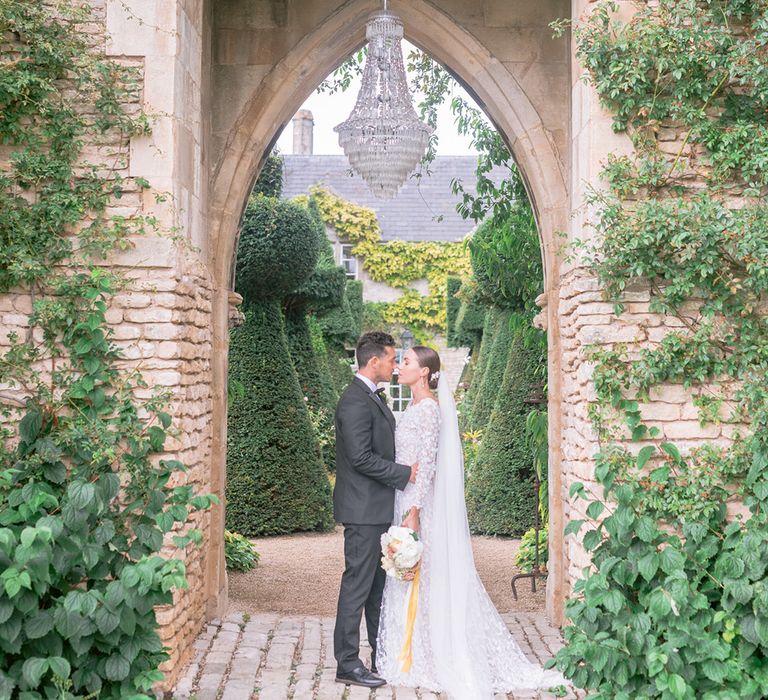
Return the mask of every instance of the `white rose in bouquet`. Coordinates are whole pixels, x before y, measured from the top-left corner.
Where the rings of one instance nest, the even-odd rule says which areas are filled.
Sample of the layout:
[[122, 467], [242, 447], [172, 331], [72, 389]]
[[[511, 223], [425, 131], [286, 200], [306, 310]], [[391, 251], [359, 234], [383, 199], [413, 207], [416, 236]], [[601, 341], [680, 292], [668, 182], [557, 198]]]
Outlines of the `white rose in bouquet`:
[[387, 575], [403, 580], [404, 576], [412, 572], [420, 560], [423, 550], [423, 544], [418, 538], [418, 534], [410, 528], [398, 526], [391, 526], [388, 531], [381, 536], [382, 555], [382, 565]]

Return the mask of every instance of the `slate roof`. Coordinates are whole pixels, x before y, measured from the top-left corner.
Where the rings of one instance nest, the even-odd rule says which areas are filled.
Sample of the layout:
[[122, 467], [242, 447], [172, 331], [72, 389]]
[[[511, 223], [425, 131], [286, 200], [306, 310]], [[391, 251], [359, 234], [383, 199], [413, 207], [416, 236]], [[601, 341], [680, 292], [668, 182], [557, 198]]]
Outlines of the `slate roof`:
[[[373, 209], [377, 214], [382, 231], [382, 240], [429, 241], [459, 241], [475, 228], [472, 220], [463, 220], [454, 207], [461, 198], [451, 192], [451, 182], [455, 177], [474, 186], [476, 161], [475, 156], [438, 156], [430, 167], [431, 175], [424, 175], [420, 181], [410, 178], [392, 200], [379, 200], [374, 197], [361, 177], [352, 174], [345, 155], [298, 155], [284, 154], [283, 196], [288, 198], [307, 193], [313, 185], [325, 186], [337, 195], [350, 202]], [[492, 178], [498, 181], [504, 176], [499, 169]]]

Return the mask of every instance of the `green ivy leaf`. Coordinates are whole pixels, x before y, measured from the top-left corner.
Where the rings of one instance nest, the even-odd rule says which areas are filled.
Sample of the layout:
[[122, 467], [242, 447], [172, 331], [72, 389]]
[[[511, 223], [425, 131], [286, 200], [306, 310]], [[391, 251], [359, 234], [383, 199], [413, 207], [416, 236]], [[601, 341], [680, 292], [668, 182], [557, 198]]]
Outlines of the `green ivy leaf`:
[[582, 519], [576, 519], [568, 522], [565, 528], [564, 533], [565, 536], [572, 534], [577, 534], [585, 521]]
[[601, 543], [602, 539], [601, 535], [599, 531], [594, 529], [585, 533], [583, 540], [584, 548], [588, 551], [592, 551]]
[[597, 501], [592, 501], [588, 506], [586, 511], [588, 516], [592, 519], [596, 520], [601, 515], [604, 510], [604, 503]]
[[91, 502], [95, 495], [95, 486], [91, 483], [78, 480], [71, 483], [66, 491], [73, 507], [79, 510], [85, 509]]
[[107, 660], [105, 666], [105, 674], [108, 679], [114, 681], [121, 681], [126, 679], [130, 672], [130, 663], [120, 654], [112, 654]]
[[667, 681], [667, 685], [670, 691], [677, 700], [682, 700], [685, 696], [687, 688], [687, 685], [684, 679], [680, 676], [676, 674], [669, 674]]
[[677, 447], [673, 443], [665, 442], [660, 444], [660, 448], [671, 457], [678, 465], [683, 463], [682, 457]]
[[38, 410], [33, 409], [23, 416], [19, 423], [19, 434], [22, 441], [30, 446], [37, 438], [42, 428], [42, 415]]
[[59, 656], [48, 657], [48, 665], [52, 673], [53, 673], [60, 678], [65, 679], [69, 678], [71, 671], [70, 663], [64, 658]]
[[654, 551], [655, 552], [650, 552], [642, 557], [638, 561], [638, 570], [642, 577], [649, 583], [654, 577], [659, 567], [659, 557], [658, 553]]
[[647, 445], [642, 448], [639, 452], [637, 458], [637, 466], [638, 470], [642, 470], [645, 466], [650, 458], [653, 456], [656, 451], [655, 446]]
[[662, 549], [659, 558], [660, 567], [666, 574], [672, 574], [681, 571], [684, 567], [685, 560], [682, 554], [672, 546], [667, 546]]
[[49, 633], [54, 627], [54, 623], [53, 616], [50, 611], [45, 610], [38, 613], [24, 622], [24, 631], [29, 639], [38, 639], [43, 637]]
[[48, 662], [46, 658], [33, 657], [27, 659], [22, 666], [22, 677], [28, 689], [37, 688], [43, 676], [48, 671]]

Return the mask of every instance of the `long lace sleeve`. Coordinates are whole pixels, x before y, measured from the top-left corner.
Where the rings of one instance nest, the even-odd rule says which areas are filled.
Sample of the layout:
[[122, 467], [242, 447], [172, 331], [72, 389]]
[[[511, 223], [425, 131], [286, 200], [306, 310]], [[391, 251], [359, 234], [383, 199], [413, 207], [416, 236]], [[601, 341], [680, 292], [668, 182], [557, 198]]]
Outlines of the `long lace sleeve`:
[[417, 457], [419, 468], [415, 484], [415, 500], [414, 504], [417, 508], [421, 509], [435, 475], [440, 425], [440, 417], [439, 406], [435, 401], [425, 400], [422, 405], [422, 414], [420, 418], [420, 439]]

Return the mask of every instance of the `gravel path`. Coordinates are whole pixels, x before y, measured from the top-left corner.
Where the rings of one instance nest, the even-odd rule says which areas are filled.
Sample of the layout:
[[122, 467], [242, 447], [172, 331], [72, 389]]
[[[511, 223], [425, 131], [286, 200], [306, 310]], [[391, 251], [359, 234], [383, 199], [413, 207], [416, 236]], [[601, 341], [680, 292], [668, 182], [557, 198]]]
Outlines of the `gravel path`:
[[[334, 616], [340, 579], [344, 567], [342, 527], [331, 533], [303, 533], [278, 537], [258, 538], [253, 541], [261, 557], [259, 565], [249, 573], [229, 572], [229, 614], [240, 612], [258, 613], [267, 612], [298, 615]], [[514, 566], [514, 556], [520, 542], [516, 539], [475, 536], [472, 541], [478, 573], [500, 613], [543, 612], [545, 606], [544, 581], [537, 581], [537, 594], [531, 592], [530, 580], [522, 580], [517, 585], [519, 600], [515, 601], [511, 593], [510, 578], [519, 571]]]

